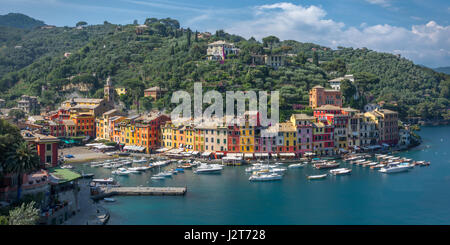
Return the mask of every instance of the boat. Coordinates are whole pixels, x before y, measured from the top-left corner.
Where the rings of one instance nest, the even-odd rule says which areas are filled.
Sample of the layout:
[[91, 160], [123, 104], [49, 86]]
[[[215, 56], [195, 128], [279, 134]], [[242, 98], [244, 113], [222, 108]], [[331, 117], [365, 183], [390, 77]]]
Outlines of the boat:
[[197, 169], [193, 172], [197, 174], [206, 173], [220, 173], [223, 168], [223, 166], [218, 164], [201, 164], [201, 165], [197, 167]]
[[131, 174], [131, 172], [124, 168], [118, 168], [118, 169], [111, 172], [112, 174], [124, 176], [128, 175], [130, 172]]
[[106, 202], [115, 202], [115, 199], [111, 198], [104, 198], [102, 199]]
[[251, 181], [269, 181], [280, 180], [282, 179], [282, 175], [274, 173], [265, 174], [259, 173], [258, 173], [250, 176], [249, 179]]
[[352, 170], [347, 168], [340, 168], [336, 169], [333, 169], [329, 171], [331, 173], [329, 174], [336, 175], [342, 175], [351, 173]]
[[308, 179], [313, 180], [319, 179], [323, 179], [327, 177], [327, 174], [323, 174], [321, 175], [313, 175], [307, 176]]
[[379, 164], [376, 162], [371, 162], [364, 165], [366, 167], [371, 167]]
[[154, 180], [163, 180], [166, 178], [162, 176], [160, 176], [154, 175], [156, 176], [152, 176], [151, 179]]
[[130, 168], [127, 168], [127, 171], [131, 173], [138, 174], [142, 173], [138, 168], [134, 167]]
[[373, 166], [370, 166], [371, 169], [375, 169], [384, 167], [386, 165], [382, 164], [377, 164]]
[[184, 172], [184, 167], [183, 169], [180, 165], [179, 167], [175, 168], [175, 171], [180, 172]]
[[59, 168], [66, 169], [71, 169], [75, 168], [71, 165], [64, 165]]
[[102, 168], [109, 169], [113, 168], [113, 165], [110, 164], [106, 164], [102, 166], [104, 167]]
[[277, 162], [276, 161], [275, 165], [283, 165], [285, 163]]
[[93, 187], [101, 186], [112, 187], [116, 187], [120, 186], [118, 182], [117, 182], [112, 178], [106, 178], [102, 179], [92, 179], [90, 183], [90, 186]]
[[408, 165], [389, 165], [386, 167], [384, 167], [377, 171], [384, 173], [395, 173], [408, 171], [410, 168], [410, 166]]
[[133, 160], [133, 163], [147, 163], [147, 159], [144, 157], [140, 158], [142, 159], [137, 159]]
[[305, 163], [299, 163], [295, 164], [291, 164], [287, 167], [290, 168], [301, 168], [305, 166], [307, 164]]
[[340, 163], [332, 162], [328, 162], [326, 163], [322, 163], [314, 164], [314, 167], [317, 169], [323, 169], [334, 168], [339, 167]]
[[81, 175], [83, 179], [84, 178], [93, 178], [94, 177], [94, 173], [86, 173], [86, 175], [83, 171]]

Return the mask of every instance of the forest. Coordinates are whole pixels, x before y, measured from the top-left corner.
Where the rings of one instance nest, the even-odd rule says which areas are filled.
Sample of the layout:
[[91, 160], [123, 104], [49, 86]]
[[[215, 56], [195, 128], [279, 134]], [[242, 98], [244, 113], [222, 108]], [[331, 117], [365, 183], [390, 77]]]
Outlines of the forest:
[[[49, 29], [35, 28], [28, 31], [11, 27], [0, 27], [0, 97], [6, 100], [8, 106], [14, 106], [14, 101], [23, 94], [39, 96], [41, 105], [50, 109], [58, 107], [59, 103], [75, 91], [64, 89], [67, 84], [89, 84], [93, 87], [88, 92], [76, 91], [82, 96], [99, 98], [103, 96], [103, 88], [106, 78], [110, 76], [116, 87], [121, 86], [128, 88], [127, 94], [116, 97], [129, 109], [148, 110], [154, 108], [171, 110], [175, 105], [170, 103], [171, 92], [184, 89], [192, 94], [194, 82], [202, 82], [204, 91], [215, 89], [219, 91], [253, 90], [280, 91], [280, 114], [283, 120], [293, 112], [312, 113], [308, 106], [308, 90], [317, 84], [329, 88], [328, 80], [347, 74], [354, 74], [355, 84], [344, 80], [342, 90], [345, 100], [345, 105], [360, 109], [367, 103], [385, 102], [385, 107], [398, 111], [401, 118], [416, 117], [433, 120], [450, 118], [449, 110], [450, 76], [416, 64], [409, 60], [392, 54], [376, 52], [366, 48], [358, 49], [343, 47], [333, 49], [310, 43], [303, 43], [293, 40], [281, 40], [273, 35], [258, 41], [253, 38], [248, 39], [218, 30], [209, 37], [199, 37], [197, 31], [180, 27], [179, 21], [169, 18], [162, 19], [147, 18], [144, 27], [138, 25], [137, 20], [133, 24], [117, 25], [106, 22], [102, 25], [89, 25], [85, 22], [79, 22], [76, 27], [56, 27]], [[206, 60], [207, 43], [224, 39], [240, 48], [240, 55], [231, 55], [223, 62]], [[263, 65], [252, 65], [252, 56], [263, 54], [286, 54], [286, 65], [277, 69]], [[153, 86], [161, 86], [170, 92], [156, 102], [143, 97], [143, 90]], [[305, 109], [294, 110], [293, 105], [304, 105]], [[352, 99], [355, 93], [362, 95], [356, 100]], [[71, 53], [68, 57], [63, 56], [67, 51]]]

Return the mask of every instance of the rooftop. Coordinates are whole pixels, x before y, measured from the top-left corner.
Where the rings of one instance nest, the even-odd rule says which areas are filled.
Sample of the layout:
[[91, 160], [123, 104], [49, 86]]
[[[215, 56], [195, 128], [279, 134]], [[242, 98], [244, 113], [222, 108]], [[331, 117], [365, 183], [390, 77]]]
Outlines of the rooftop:
[[341, 110], [342, 108], [337, 106], [331, 105], [323, 105], [319, 107], [314, 109], [315, 110]]
[[156, 87], [152, 87], [144, 90], [145, 91], [167, 91], [167, 89], [158, 87], [159, 86], [154, 86]]
[[303, 114], [292, 114], [296, 120], [307, 120], [316, 119], [312, 116], [309, 116], [305, 114], [301, 113]]
[[69, 169], [53, 168], [54, 169], [50, 169], [50, 175], [56, 180], [51, 182], [55, 182], [58, 184], [69, 182], [75, 180], [82, 177], [81, 176], [81, 175]]

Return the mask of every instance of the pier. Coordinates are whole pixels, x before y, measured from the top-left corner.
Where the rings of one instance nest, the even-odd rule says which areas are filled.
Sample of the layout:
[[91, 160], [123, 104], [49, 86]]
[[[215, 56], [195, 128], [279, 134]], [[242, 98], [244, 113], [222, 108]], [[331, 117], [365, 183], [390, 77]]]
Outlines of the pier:
[[101, 187], [98, 195], [91, 196], [92, 199], [97, 200], [112, 196], [118, 195], [127, 196], [138, 196], [142, 195], [151, 196], [180, 196], [185, 195], [187, 191], [187, 187]]

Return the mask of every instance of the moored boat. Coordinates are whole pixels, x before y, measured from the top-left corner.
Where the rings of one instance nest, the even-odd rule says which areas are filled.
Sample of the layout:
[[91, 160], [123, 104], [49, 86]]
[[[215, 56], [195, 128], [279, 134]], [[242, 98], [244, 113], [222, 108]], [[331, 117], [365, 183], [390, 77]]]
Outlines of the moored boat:
[[313, 180], [319, 179], [323, 179], [327, 177], [327, 174], [323, 174], [321, 175], [313, 175], [307, 176], [308, 179]]
[[258, 173], [251, 175], [249, 178], [250, 181], [269, 181], [280, 180], [282, 179], [282, 175], [274, 173], [263, 174], [261, 173]]
[[297, 163], [295, 164], [291, 164], [287, 167], [290, 168], [300, 168], [304, 167], [307, 163]]

